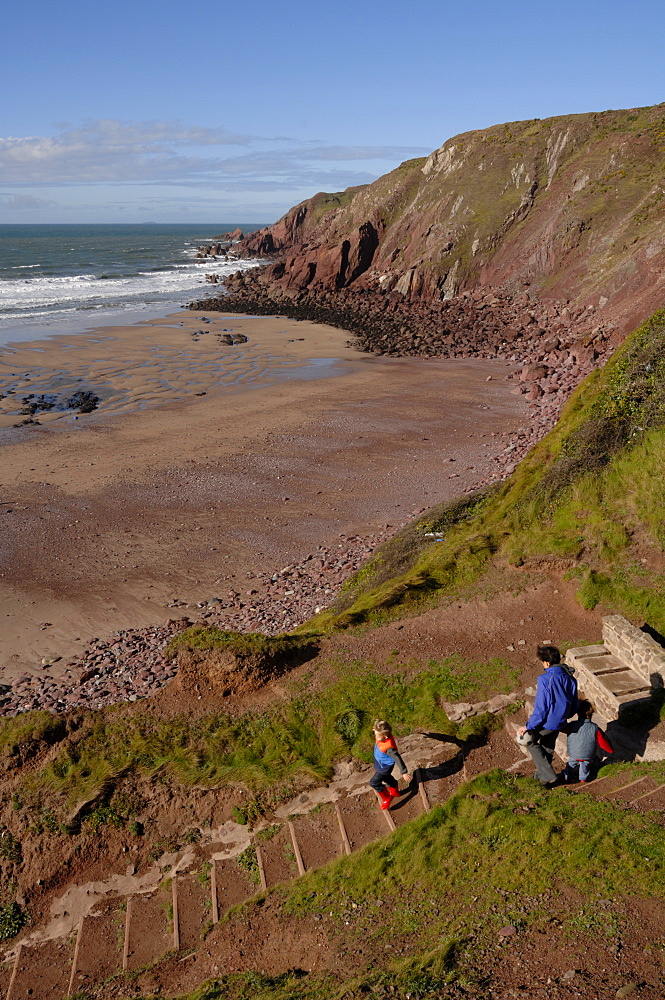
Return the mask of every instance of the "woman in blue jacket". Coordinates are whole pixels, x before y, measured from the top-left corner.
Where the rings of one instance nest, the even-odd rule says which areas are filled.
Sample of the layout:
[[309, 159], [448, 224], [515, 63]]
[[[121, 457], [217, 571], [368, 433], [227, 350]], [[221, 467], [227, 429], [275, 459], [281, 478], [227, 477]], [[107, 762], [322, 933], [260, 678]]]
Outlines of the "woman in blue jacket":
[[577, 682], [567, 667], [561, 663], [561, 653], [555, 646], [538, 646], [537, 655], [545, 670], [538, 678], [534, 708], [525, 726], [519, 731], [523, 733], [528, 732], [533, 741], [526, 746], [536, 766], [536, 777], [544, 787], [552, 787], [557, 781], [557, 776], [552, 766], [552, 761], [558, 733], [566, 728], [567, 719], [575, 714], [577, 709]]

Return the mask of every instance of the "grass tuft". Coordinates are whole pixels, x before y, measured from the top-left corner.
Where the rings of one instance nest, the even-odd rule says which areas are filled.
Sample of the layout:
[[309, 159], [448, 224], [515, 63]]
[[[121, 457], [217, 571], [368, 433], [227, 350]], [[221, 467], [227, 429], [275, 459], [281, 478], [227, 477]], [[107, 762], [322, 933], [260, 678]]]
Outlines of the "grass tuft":
[[313, 640], [287, 634], [274, 637], [269, 637], [261, 633], [242, 633], [220, 629], [216, 627], [195, 625], [185, 630], [172, 638], [165, 650], [165, 657], [172, 658], [181, 650], [208, 652], [215, 650], [228, 651], [240, 657], [255, 656], [280, 657], [311, 647]]
[[21, 714], [13, 718], [3, 719], [0, 723], [0, 755], [7, 757], [21, 756], [25, 760], [45, 744], [53, 745], [61, 740], [66, 736], [67, 730], [66, 723], [62, 717], [43, 710], [39, 710]]
[[28, 922], [28, 917], [26, 913], [17, 902], [12, 902], [0, 907], [0, 941], [12, 939], [23, 927]]

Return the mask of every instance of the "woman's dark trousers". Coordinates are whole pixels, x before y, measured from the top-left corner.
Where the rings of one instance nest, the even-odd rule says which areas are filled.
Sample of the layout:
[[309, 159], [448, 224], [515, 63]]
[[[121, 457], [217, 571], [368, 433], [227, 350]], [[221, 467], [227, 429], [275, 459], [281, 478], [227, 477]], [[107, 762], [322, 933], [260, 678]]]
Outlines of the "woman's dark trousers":
[[527, 748], [536, 766], [536, 776], [542, 785], [546, 785], [556, 781], [557, 776], [552, 766], [552, 762], [558, 731], [554, 730], [540, 729], [535, 732], [536, 742]]

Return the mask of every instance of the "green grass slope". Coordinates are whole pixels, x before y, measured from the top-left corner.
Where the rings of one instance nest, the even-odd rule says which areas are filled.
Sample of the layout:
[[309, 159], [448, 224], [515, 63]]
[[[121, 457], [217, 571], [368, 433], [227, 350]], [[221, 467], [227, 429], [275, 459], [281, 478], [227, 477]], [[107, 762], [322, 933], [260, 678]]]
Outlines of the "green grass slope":
[[[300, 631], [327, 631], [414, 611], [427, 599], [459, 594], [492, 566], [520, 565], [531, 560], [566, 560], [572, 574], [580, 579], [579, 598], [590, 609], [599, 603], [633, 618], [643, 618], [660, 631], [665, 629], [665, 313], [660, 310], [630, 336], [602, 369], [592, 374], [577, 388], [553, 430], [527, 455], [510, 478], [499, 487], [426, 513], [385, 544], [347, 584], [337, 604], [302, 627]], [[441, 541], [425, 537], [434, 530]]]
[[[116, 793], [121, 782], [156, 778], [177, 790], [198, 787], [242, 786], [248, 793], [240, 818], [254, 820], [279, 797], [288, 798], [307, 782], [324, 783], [333, 777], [335, 760], [350, 756], [369, 763], [373, 744], [372, 723], [376, 717], [390, 717], [398, 735], [425, 727], [466, 741], [497, 723], [493, 716], [478, 716], [459, 724], [449, 721], [440, 703], [509, 692], [517, 680], [516, 671], [497, 657], [485, 663], [467, 663], [457, 656], [438, 662], [402, 664], [395, 658], [390, 676], [365, 660], [338, 664], [338, 679], [312, 695], [308, 677], [292, 690], [289, 700], [261, 711], [249, 711], [237, 716], [218, 710], [194, 719], [185, 714], [166, 719], [147, 711], [127, 713], [122, 706], [97, 712], [68, 738], [64, 724], [51, 741], [61, 743], [56, 755], [40, 768], [31, 769], [16, 788], [13, 815], [18, 837], [28, 828], [39, 835], [45, 811], [66, 834], [66, 822], [77, 803], [88, 803], [79, 817], [82, 821], [126, 826], [132, 821], [123, 792]], [[61, 721], [46, 713], [31, 713], [4, 721], [0, 727], [0, 764], [10, 771], [34, 739], [46, 742], [52, 727]]]

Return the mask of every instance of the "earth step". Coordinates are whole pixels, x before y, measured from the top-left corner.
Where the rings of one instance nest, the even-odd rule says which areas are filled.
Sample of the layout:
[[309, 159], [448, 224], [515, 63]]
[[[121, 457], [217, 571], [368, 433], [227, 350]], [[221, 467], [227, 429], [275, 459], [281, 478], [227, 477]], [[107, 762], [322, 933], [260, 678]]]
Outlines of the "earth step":
[[298, 871], [298, 875], [300, 876], [304, 875], [305, 871], [304, 865], [294, 826], [290, 819], [287, 824]]
[[[486, 747], [472, 748], [466, 758], [462, 750], [451, 743], [442, 762], [439, 753], [428, 766], [416, 768], [413, 784], [394, 800], [389, 811], [379, 810], [376, 796], [367, 786], [254, 835], [252, 845], [236, 857], [213, 857], [209, 868], [178, 874], [152, 894], [138, 893], [123, 899], [103, 900], [82, 920], [75, 935], [37, 945], [18, 945], [15, 963], [0, 969], [0, 993], [8, 1000], [59, 1000], [77, 992], [85, 993], [122, 968], [131, 971], [154, 962], [173, 949], [196, 950], [207, 924], [218, 921], [232, 906], [246, 901], [262, 889], [294, 878], [379, 839], [451, 796], [462, 781], [490, 770]], [[571, 791], [624, 802], [639, 808], [665, 811], [665, 786], [647, 775], [635, 779], [634, 772], [612, 772], [588, 784], [572, 786]], [[506, 733], [506, 749], [512, 746], [511, 735]]]
[[172, 886], [162, 886], [157, 892], [150, 894], [137, 894], [127, 898], [125, 942], [122, 968], [131, 971], [153, 962], [162, 956], [165, 952], [174, 948], [174, 923], [171, 916], [173, 904]]
[[335, 801], [334, 806], [335, 812], [342, 841], [345, 855], [349, 857], [352, 852], [352, 848], [344, 822], [339, 802]]
[[34, 946], [19, 946], [15, 963], [7, 993], [7, 1000], [60, 1000], [67, 996], [70, 978], [74, 948], [74, 937], [53, 939]]
[[299, 846], [304, 867], [306, 871], [321, 867], [331, 861], [345, 854], [344, 844], [342, 835], [334, 806], [328, 802], [316, 812], [306, 813], [293, 818], [292, 824], [296, 839]]
[[395, 823], [389, 810], [381, 810], [380, 807], [380, 797], [375, 793], [377, 802], [377, 806], [380, 810], [383, 816], [385, 823], [386, 823], [388, 832], [394, 832], [396, 828]]
[[9, 985], [14, 965], [14, 963], [3, 964], [0, 964], [0, 997], [6, 998]]
[[190, 950], [195, 948], [200, 944], [202, 933], [212, 919], [211, 879], [207, 871], [203, 869], [197, 873], [179, 874], [174, 879], [173, 884], [176, 888], [178, 939], [179, 948], [183, 950]]
[[643, 794], [647, 794], [653, 791], [657, 787], [657, 783], [652, 780], [649, 776], [643, 776], [607, 793], [607, 797], [614, 802], [622, 802], [631, 803]]
[[261, 859], [265, 881], [265, 887], [270, 888], [282, 882], [289, 881], [298, 876], [299, 870], [288, 823], [281, 826], [274, 826], [256, 834], [254, 842]]
[[497, 767], [499, 761], [503, 766], [514, 767], [521, 766], [526, 757], [531, 761], [528, 751], [517, 744], [515, 737], [519, 724], [512, 722], [507, 722], [503, 729], [494, 733], [491, 741], [468, 750], [465, 755], [463, 774], [463, 780], [469, 780], [479, 774]]
[[423, 767], [419, 768], [420, 781], [427, 794], [428, 801], [432, 807], [445, 801], [453, 794], [459, 784], [463, 781], [464, 761], [463, 750], [451, 744], [450, 755], [446, 760], [431, 767]]
[[634, 782], [631, 774], [625, 772], [621, 774], [614, 774], [606, 775], [591, 782], [575, 786], [575, 791], [580, 794], [587, 794], [597, 797], [609, 797], [610, 794]]
[[357, 850], [387, 834], [389, 830], [382, 812], [378, 807], [375, 795], [371, 792], [357, 795], [350, 795], [340, 798], [337, 803], [348, 839], [351, 851]]
[[422, 771], [419, 767], [414, 774], [418, 783], [418, 790], [422, 805], [423, 812], [429, 812], [431, 808], [427, 790]]
[[661, 784], [655, 788], [640, 795], [631, 801], [630, 805], [645, 811], [651, 810], [660, 811], [665, 811], [665, 785]]
[[231, 907], [245, 901], [258, 892], [261, 887], [257, 878], [255, 883], [239, 865], [235, 858], [214, 861], [211, 877], [212, 911], [211, 915], [213, 922], [217, 922]]
[[402, 792], [400, 796], [394, 799], [387, 814], [391, 819], [395, 827], [398, 828], [421, 815], [425, 810], [423, 799], [420, 794], [418, 782], [414, 779], [411, 786]]
[[69, 986], [70, 993], [83, 992], [121, 970], [122, 964], [126, 903], [122, 898], [99, 903], [82, 921], [78, 930]]
[[577, 793], [582, 793], [587, 792], [592, 788], [602, 788], [605, 784], [609, 784], [610, 779], [617, 777], [614, 775], [605, 775], [594, 780], [592, 784], [577, 784], [568, 786], [568, 790]]
[[260, 846], [256, 843], [253, 845], [258, 868], [260, 885], [261, 889], [265, 890], [267, 887], [263, 857]]

